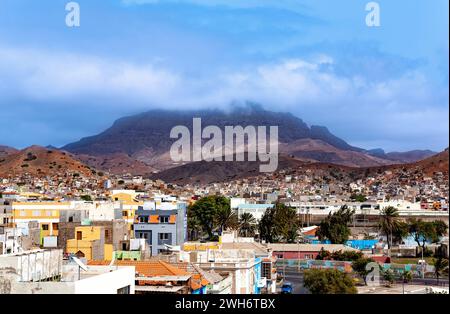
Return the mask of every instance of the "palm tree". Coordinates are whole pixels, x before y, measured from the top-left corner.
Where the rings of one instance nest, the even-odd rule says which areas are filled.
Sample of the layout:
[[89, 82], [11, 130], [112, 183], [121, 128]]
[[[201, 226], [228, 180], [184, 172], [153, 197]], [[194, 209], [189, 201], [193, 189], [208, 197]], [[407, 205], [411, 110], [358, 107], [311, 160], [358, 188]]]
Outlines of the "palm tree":
[[439, 284], [439, 278], [442, 272], [444, 272], [447, 268], [448, 270], [449, 263], [448, 259], [443, 258], [442, 255], [439, 255], [437, 259], [434, 259], [433, 264], [434, 264], [435, 274], [437, 280], [437, 284]]
[[239, 228], [240, 234], [244, 236], [244, 237], [253, 236], [256, 228], [256, 220], [251, 213], [244, 213], [240, 215], [239, 224]]
[[386, 236], [388, 241], [388, 248], [390, 249], [392, 245], [392, 242], [393, 234], [399, 227], [399, 221], [398, 219], [399, 215], [398, 211], [399, 210], [394, 207], [390, 206], [382, 210], [380, 216], [379, 226], [382, 231]]
[[215, 218], [216, 222], [216, 224], [219, 228], [221, 233], [222, 235], [224, 231], [228, 229], [236, 230], [238, 227], [238, 217], [234, 210], [230, 210], [232, 209], [228, 207], [226, 208], [220, 209], [217, 213]]

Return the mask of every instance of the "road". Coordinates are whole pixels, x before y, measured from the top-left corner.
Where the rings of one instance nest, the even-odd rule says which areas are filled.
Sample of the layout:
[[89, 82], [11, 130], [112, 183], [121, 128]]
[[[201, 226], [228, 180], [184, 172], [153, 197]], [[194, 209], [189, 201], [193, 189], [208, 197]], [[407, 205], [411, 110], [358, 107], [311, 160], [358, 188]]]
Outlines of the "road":
[[[303, 270], [300, 271], [294, 268], [287, 267], [286, 269], [280, 268], [279, 271], [281, 275], [285, 274], [285, 282], [290, 282], [293, 287], [293, 294], [309, 294], [308, 290], [304, 286]], [[422, 279], [416, 278], [411, 282], [404, 285], [405, 293], [410, 294], [422, 294], [427, 286], [432, 286], [437, 287], [436, 280], [437, 279], [429, 278]], [[372, 287], [358, 287], [359, 293], [364, 294], [368, 293], [371, 294], [403, 294], [403, 286], [401, 282], [397, 282], [393, 287], [387, 288], [382, 285], [376, 288]], [[442, 278], [439, 285], [442, 288], [448, 287], [448, 278]]]
[[[293, 289], [293, 294], [308, 294], [308, 293], [307, 289], [303, 286], [303, 271], [299, 271], [295, 269], [290, 268], [286, 268], [285, 273], [285, 282], [289, 282], [292, 283]], [[281, 272], [283, 271], [282, 269]]]

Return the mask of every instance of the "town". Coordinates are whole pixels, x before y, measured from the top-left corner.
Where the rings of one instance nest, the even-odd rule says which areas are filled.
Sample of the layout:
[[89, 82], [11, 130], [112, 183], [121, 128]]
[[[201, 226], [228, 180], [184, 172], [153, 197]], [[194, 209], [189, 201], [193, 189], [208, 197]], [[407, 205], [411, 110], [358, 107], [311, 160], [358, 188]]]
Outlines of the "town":
[[[219, 183], [176, 185], [132, 175], [111, 175], [104, 173], [93, 175], [71, 172], [45, 177], [26, 174], [4, 177], [0, 185], [0, 293], [115, 293], [226, 294], [333, 293], [334, 285], [316, 286], [318, 276], [334, 276], [344, 282], [345, 290], [334, 293], [448, 293], [448, 173], [435, 172], [429, 177], [412, 168], [402, 168], [368, 173], [361, 177], [352, 174], [345, 176], [337, 171], [303, 169], [287, 170]], [[378, 265], [375, 275], [365, 269], [370, 262]]]

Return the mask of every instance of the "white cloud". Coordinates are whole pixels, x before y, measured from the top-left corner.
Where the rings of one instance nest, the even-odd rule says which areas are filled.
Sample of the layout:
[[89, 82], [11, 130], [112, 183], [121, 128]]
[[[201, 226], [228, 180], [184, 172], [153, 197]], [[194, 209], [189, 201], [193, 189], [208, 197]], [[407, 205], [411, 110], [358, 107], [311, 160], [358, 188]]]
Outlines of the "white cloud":
[[366, 77], [345, 77], [335, 74], [327, 65], [333, 65], [334, 60], [325, 54], [313, 60], [289, 59], [242, 69], [214, 72], [199, 76], [178, 72], [153, 63], [139, 64], [87, 55], [53, 53], [48, 51], [27, 51], [0, 46], [0, 106], [5, 104], [5, 99], [24, 99], [29, 103], [34, 101], [55, 103], [76, 102], [82, 106], [86, 100], [112, 110], [114, 106], [133, 106], [137, 109], [147, 109], [151, 106], [167, 108], [192, 108], [229, 105], [234, 100], [249, 100], [259, 102], [270, 109], [287, 110], [296, 113], [307, 121], [323, 124], [343, 133], [345, 129], [360, 130], [361, 134], [354, 134], [355, 141], [364, 142], [363, 134], [410, 140], [416, 136], [442, 137], [448, 134], [448, 90], [436, 90], [420, 72], [412, 72], [381, 82], [372, 82]]

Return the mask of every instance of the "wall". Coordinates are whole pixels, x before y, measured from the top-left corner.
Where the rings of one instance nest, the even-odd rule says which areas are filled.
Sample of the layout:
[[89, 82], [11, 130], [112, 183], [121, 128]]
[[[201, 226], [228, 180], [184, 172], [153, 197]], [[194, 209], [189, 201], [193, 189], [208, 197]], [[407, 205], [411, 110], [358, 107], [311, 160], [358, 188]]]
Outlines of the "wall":
[[[117, 289], [130, 285], [130, 294], [134, 294], [135, 288], [135, 266], [130, 266], [128, 267], [117, 267], [114, 271], [105, 273], [78, 281], [75, 282], [75, 294], [117, 294]], [[89, 268], [92, 269], [96, 267], [90, 266]]]

